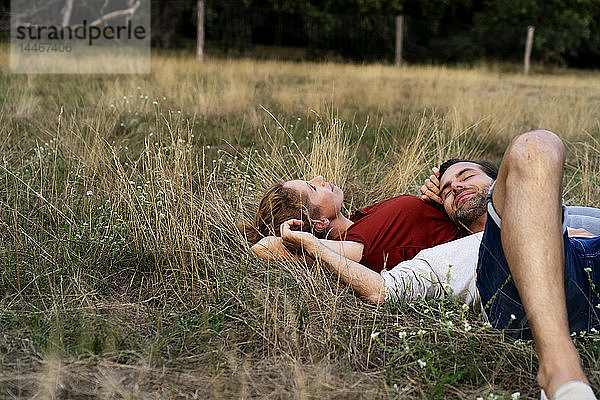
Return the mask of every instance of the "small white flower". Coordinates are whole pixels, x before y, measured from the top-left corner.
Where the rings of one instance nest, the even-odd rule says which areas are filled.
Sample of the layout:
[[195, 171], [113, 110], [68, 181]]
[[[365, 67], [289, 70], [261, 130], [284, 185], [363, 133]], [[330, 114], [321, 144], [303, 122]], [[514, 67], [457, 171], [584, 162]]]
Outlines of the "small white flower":
[[449, 320], [450, 321], [446, 321], [446, 325], [449, 327], [455, 326], [454, 325], [454, 323], [453, 322]]
[[511, 394], [511, 400], [515, 400], [520, 399], [520, 392], [515, 392]]
[[153, 104], [156, 105], [159, 103], [157, 101], [153, 101]]
[[399, 335], [400, 339], [405, 339], [407, 335], [406, 331], [402, 331], [398, 333], [400, 334]]
[[468, 322], [466, 321], [464, 321], [464, 331], [467, 332], [471, 330], [472, 328]]
[[516, 318], [517, 317], [513, 314], [511, 314], [510, 317], [511, 320], [515, 320]]
[[114, 104], [110, 104], [110, 107], [113, 108], [115, 107]]
[[163, 100], [166, 100], [167, 98], [163, 96]]
[[299, 117], [296, 119], [299, 121], [302, 119]]
[[421, 329], [419, 329], [417, 333], [417, 334], [421, 336], [425, 334], [426, 332], [425, 330]]
[[130, 186], [131, 185], [135, 185], [135, 182], [133, 181], [129, 181]]
[[370, 335], [371, 339], [374, 339], [378, 337], [380, 333], [381, 332], [374, 332]]
[[492, 327], [491, 323], [487, 322], [485, 322], [484, 321], [483, 326], [487, 328], [491, 328]]
[[427, 364], [426, 363], [426, 362], [420, 359], [417, 360], [418, 365], [422, 368], [425, 368]]
[[124, 98], [126, 101], [127, 97], [128, 96], [123, 96], [123, 100]]
[[87, 197], [88, 196], [93, 196], [93, 191], [89, 190], [86, 192]]
[[468, 311], [469, 308], [467, 304], [463, 304], [461, 307], [463, 311], [466, 311], [464, 312]]
[[586, 267], [585, 269], [584, 267], [584, 271], [588, 273], [592, 272], [591, 271], [591, 268], [590, 267]]
[[395, 383], [393, 386], [396, 391], [398, 391], [398, 385]]

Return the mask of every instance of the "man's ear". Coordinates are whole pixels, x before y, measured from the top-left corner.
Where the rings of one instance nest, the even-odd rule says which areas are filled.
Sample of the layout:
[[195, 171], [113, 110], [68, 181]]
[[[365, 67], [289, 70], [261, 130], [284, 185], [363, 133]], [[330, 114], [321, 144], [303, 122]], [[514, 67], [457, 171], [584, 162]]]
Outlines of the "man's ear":
[[320, 231], [318, 232], [324, 231], [329, 228], [330, 224], [331, 224], [329, 219], [327, 218], [321, 218], [321, 219], [313, 221], [314, 226], [316, 231]]

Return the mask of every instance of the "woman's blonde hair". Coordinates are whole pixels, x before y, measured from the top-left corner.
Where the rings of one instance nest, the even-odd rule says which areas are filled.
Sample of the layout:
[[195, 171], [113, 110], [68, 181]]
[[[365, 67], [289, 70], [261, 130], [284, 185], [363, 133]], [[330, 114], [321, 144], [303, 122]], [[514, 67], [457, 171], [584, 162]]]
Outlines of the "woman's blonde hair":
[[297, 219], [302, 220], [304, 224], [302, 230], [311, 232], [318, 237], [324, 237], [327, 232], [314, 229], [313, 220], [320, 218], [318, 208], [314, 206], [294, 189], [284, 187], [282, 183], [278, 183], [266, 190], [259, 205], [255, 218], [254, 223], [242, 223], [239, 227], [251, 244], [254, 244], [264, 237], [271, 235], [280, 236], [280, 225], [284, 222], [290, 219]]

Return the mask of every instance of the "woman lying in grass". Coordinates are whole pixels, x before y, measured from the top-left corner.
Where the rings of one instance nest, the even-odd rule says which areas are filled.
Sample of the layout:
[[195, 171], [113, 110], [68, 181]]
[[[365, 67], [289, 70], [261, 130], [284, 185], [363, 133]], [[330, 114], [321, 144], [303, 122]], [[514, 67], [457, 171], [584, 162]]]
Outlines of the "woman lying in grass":
[[291, 219], [297, 219], [303, 222], [302, 229], [320, 238], [322, 243], [333, 251], [349, 259], [360, 263], [377, 272], [387, 266], [392, 267], [402, 261], [412, 258], [421, 250], [457, 239], [465, 235], [442, 211], [414, 196], [403, 195], [382, 201], [364, 209], [358, 210], [348, 217], [342, 215], [343, 192], [339, 187], [325, 181], [320, 175], [309, 181], [295, 180], [275, 185], [268, 189], [263, 196], [253, 225], [248, 224], [243, 227], [248, 239], [253, 245], [251, 249], [255, 255], [268, 260], [284, 259], [293, 256], [281, 241], [279, 229], [282, 223]]

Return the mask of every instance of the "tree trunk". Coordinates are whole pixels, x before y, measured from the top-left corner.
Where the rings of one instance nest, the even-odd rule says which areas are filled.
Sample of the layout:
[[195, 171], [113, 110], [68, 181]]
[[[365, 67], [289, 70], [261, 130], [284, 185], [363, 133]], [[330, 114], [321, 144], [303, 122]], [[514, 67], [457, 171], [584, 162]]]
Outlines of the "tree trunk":
[[205, 20], [204, 15], [204, 0], [197, 0], [197, 7], [198, 8], [197, 15], [198, 20], [197, 37], [197, 57], [198, 61], [203, 61], [204, 55], [204, 39], [205, 35], [204, 28], [204, 24]]
[[64, 7], [62, 11], [63, 14], [62, 27], [66, 27], [69, 26], [70, 21], [73, 7], [73, 0], [66, 0], [65, 6]]

